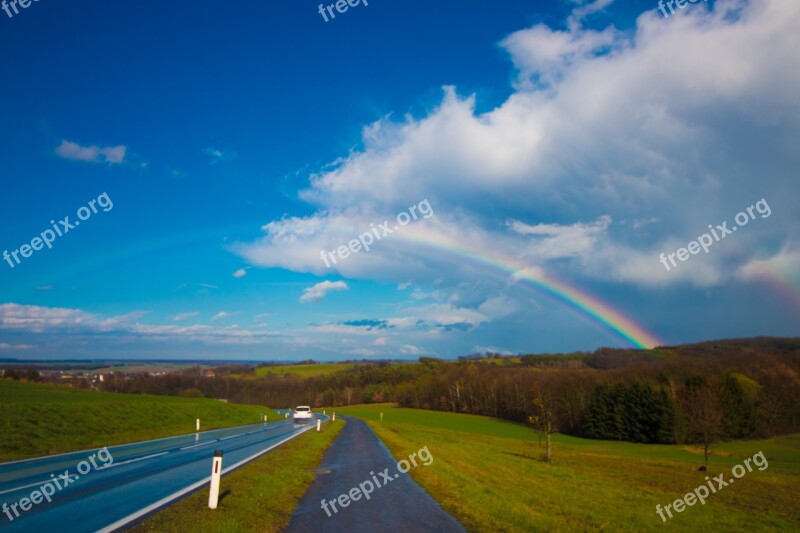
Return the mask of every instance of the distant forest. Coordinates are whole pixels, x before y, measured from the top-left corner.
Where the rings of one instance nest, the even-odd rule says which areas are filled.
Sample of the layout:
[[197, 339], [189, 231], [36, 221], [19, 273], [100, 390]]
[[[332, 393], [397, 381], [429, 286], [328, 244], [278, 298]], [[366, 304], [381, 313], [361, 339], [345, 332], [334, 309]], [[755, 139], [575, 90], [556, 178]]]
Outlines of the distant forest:
[[418, 363], [366, 363], [323, 376], [304, 378], [287, 374], [255, 377], [253, 366], [231, 365], [216, 368], [216, 377], [206, 377], [200, 368], [159, 376], [143, 374], [117, 379], [110, 377], [102, 385], [103, 391], [198, 396], [283, 408], [301, 404], [332, 407], [360, 403], [394, 402], [409, 407], [484, 415], [521, 423], [530, 423], [543, 430], [590, 438], [649, 443], [710, 443], [720, 440], [753, 438], [800, 432], [800, 339], [758, 338], [754, 339], [718, 341], [648, 350], [601, 348], [592, 353], [549, 354], [502, 357], [498, 355], [463, 357], [454, 362], [422, 357]]

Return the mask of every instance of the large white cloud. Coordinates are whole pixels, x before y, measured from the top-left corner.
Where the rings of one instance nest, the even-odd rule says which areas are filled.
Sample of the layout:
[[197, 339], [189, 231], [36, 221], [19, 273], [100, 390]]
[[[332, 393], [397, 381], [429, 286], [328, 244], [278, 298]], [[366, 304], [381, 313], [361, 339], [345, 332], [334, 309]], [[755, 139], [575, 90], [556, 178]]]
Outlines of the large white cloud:
[[[253, 264], [321, 274], [335, 271], [345, 276], [400, 281], [429, 281], [445, 270], [452, 285], [464, 281], [450, 261], [407, 244], [415, 238], [474, 249], [490, 255], [509, 256], [546, 268], [556, 265], [571, 276], [644, 286], [687, 284], [710, 286], [735, 280], [737, 270], [756, 255], [775, 254], [800, 230], [800, 219], [795, 208], [800, 154], [792, 144], [800, 132], [800, 4], [783, 0], [718, 0], [713, 10], [700, 3], [667, 20], [652, 8], [640, 16], [633, 32], [581, 28], [581, 17], [608, 4], [600, 1], [578, 8], [565, 31], [539, 25], [516, 32], [501, 41], [518, 73], [515, 91], [501, 106], [479, 115], [474, 96], [459, 97], [454, 87], [447, 87], [442, 102], [426, 116], [395, 121], [387, 117], [363, 128], [363, 147], [310, 178], [311, 185], [300, 196], [320, 209], [314, 216], [282, 219], [265, 224], [266, 237], [254, 243], [240, 243], [233, 249]], [[414, 222], [399, 235], [327, 269], [320, 259], [320, 250], [333, 250], [375, 224], [424, 198], [436, 207], [436, 219]], [[755, 223], [669, 273], [658, 262], [659, 253], [672, 252], [762, 198], [767, 198], [778, 216]]]

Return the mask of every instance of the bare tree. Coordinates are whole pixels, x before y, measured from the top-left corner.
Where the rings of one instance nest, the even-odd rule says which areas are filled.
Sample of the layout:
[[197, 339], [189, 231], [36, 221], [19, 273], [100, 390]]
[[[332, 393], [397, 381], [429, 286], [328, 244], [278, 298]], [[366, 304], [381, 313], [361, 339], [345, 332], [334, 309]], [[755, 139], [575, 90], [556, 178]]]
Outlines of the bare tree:
[[544, 433], [546, 442], [546, 450], [543, 459], [546, 462], [552, 462], [552, 434], [557, 431], [556, 426], [555, 412], [556, 400], [552, 395], [543, 391], [541, 385], [535, 387], [533, 403], [535, 414], [529, 416], [529, 421], [538, 429]]
[[353, 389], [350, 387], [344, 387], [343, 389], [343, 393], [347, 401], [348, 407], [351, 403], [351, 401], [353, 393]]
[[708, 467], [708, 455], [711, 445], [720, 439], [722, 424], [722, 413], [719, 403], [719, 395], [716, 383], [702, 378], [689, 378], [686, 383], [686, 392], [684, 404], [684, 411], [687, 415], [690, 438], [696, 442], [704, 444], [704, 465]]

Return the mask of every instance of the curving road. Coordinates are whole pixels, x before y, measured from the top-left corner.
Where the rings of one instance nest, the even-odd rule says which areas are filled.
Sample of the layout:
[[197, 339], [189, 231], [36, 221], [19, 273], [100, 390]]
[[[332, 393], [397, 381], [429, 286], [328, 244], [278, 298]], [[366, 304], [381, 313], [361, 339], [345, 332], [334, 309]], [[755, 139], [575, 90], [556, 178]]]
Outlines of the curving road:
[[[59, 531], [72, 532], [114, 531], [209, 483], [213, 451], [224, 450], [223, 475], [301, 433], [315, 428], [315, 424], [295, 425], [289, 419], [276, 422], [224, 429], [107, 448], [111, 458], [104, 452], [95, 456], [93, 466], [89, 457], [98, 450], [92, 450], [0, 464], [0, 532]], [[31, 496], [47, 484], [48, 500], [43, 495]]]
[[[364, 421], [345, 416], [347, 423], [340, 434], [328, 450], [318, 471], [317, 478], [305, 494], [286, 531], [290, 533], [330, 532], [335, 533], [371, 533], [375, 531], [432, 532], [465, 532], [464, 528], [406, 474], [398, 472], [397, 461]], [[356, 491], [354, 500], [344, 499], [345, 507], [337, 503], [340, 495], [346, 495], [368, 480], [374, 486], [368, 500]], [[431, 450], [434, 460], [430, 464], [435, 464], [435, 451]], [[327, 502], [327, 511], [322, 504], [322, 499]], [[365, 484], [363, 489], [369, 492], [370, 486]], [[415, 468], [427, 468], [421, 464]]]

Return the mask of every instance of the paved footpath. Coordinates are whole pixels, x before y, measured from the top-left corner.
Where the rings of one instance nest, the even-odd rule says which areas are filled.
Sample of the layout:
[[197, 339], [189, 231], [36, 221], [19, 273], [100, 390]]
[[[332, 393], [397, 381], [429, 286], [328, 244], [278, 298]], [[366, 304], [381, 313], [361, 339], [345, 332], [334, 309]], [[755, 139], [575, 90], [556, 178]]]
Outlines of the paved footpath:
[[[465, 532], [464, 528], [451, 516], [442, 510], [438, 503], [407, 475], [398, 472], [396, 461], [385, 446], [365, 422], [346, 416], [347, 424], [325, 454], [316, 479], [309, 488], [298, 506], [286, 531], [292, 533], [328, 532], [335, 533], [371, 533], [375, 531], [402, 532]], [[374, 481], [372, 471], [381, 486], [373, 490], [368, 501], [363, 495], [343, 508], [337, 503], [328, 505], [330, 517], [321, 506], [321, 500], [336, 501], [341, 494], [346, 494], [367, 480]], [[382, 475], [388, 467], [390, 482]], [[412, 468], [428, 468], [418, 461], [418, 466]], [[433, 458], [435, 466], [435, 451], [431, 451]], [[333, 512], [332, 505], [336, 506], [337, 512]]]

